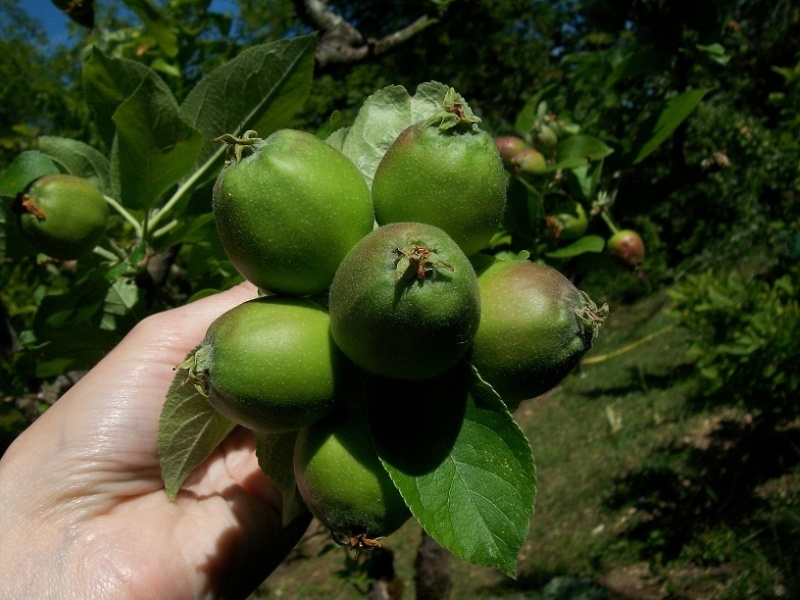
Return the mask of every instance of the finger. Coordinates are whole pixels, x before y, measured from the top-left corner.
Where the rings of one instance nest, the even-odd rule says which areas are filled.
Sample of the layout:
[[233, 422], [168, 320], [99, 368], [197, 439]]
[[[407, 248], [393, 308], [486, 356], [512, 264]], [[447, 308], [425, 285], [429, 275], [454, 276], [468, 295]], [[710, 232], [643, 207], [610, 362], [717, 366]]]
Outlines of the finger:
[[257, 289], [249, 281], [224, 292], [197, 301], [179, 308], [156, 314], [140, 322], [99, 366], [107, 369], [111, 366], [103, 363], [115, 361], [119, 354], [124, 361], [135, 355], [137, 360], [162, 362], [174, 366], [183, 361], [187, 353], [202, 341], [206, 331], [213, 321], [227, 311], [244, 302], [257, 297]]
[[189, 351], [201, 342], [207, 328], [219, 316], [230, 309], [257, 296], [257, 289], [250, 284], [243, 284], [226, 291], [179, 308], [154, 315], [142, 321], [102, 360], [49, 410], [29, 428], [24, 439], [36, 439], [37, 452], [49, 454], [69, 451], [82, 454], [85, 459], [116, 459], [145, 468], [154, 468], [157, 464], [156, 442], [159, 415], [170, 384], [175, 375], [174, 367], [182, 362]]
[[86, 388], [99, 391], [99, 387], [116, 388], [121, 396], [135, 396], [142, 401], [142, 396], [164, 395], [174, 374], [172, 369], [182, 362], [190, 351], [201, 342], [209, 325], [220, 315], [238, 305], [257, 296], [257, 290], [252, 284], [246, 283], [182, 307], [153, 315], [143, 320], [99, 363], [84, 378], [76, 387], [82, 394], [70, 394], [70, 402], [75, 395], [83, 398], [86, 403], [97, 399], [97, 394], [86, 394]]

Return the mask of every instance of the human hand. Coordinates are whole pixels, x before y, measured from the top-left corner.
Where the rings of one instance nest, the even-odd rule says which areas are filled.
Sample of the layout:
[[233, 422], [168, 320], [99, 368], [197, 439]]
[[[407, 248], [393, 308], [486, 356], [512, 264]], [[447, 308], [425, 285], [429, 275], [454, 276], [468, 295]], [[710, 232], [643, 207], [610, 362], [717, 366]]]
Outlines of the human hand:
[[210, 323], [223, 312], [258, 295], [253, 285], [243, 284], [233, 289], [145, 319], [108, 355], [12, 444], [0, 462], [0, 598], [159, 599], [245, 597], [280, 563], [305, 530], [309, 520], [300, 517], [285, 530], [281, 524], [281, 495], [256, 462], [253, 435], [239, 427], [190, 478], [176, 499], [170, 503], [164, 489], [157, 450], [158, 421], [163, 401], [174, 374], [174, 369], [202, 339]]

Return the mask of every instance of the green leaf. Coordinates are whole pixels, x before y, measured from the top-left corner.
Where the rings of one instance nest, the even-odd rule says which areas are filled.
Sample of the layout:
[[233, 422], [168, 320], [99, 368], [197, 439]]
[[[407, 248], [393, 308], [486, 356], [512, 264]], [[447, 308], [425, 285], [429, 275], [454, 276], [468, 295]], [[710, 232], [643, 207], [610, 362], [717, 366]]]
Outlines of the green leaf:
[[518, 552], [527, 535], [533, 510], [536, 478], [531, 449], [525, 436], [492, 388], [460, 367], [440, 378], [423, 382], [398, 382], [384, 390], [379, 402], [371, 402], [369, 412], [371, 433], [381, 461], [414, 515], [429, 535], [456, 556], [476, 564], [497, 568], [511, 576], [515, 576]]
[[261, 470], [269, 476], [281, 492], [283, 500], [282, 525], [286, 526], [298, 516], [308, 511], [298, 492], [294, 475], [293, 460], [295, 442], [297, 438], [298, 431], [285, 433], [256, 433], [256, 453]]
[[113, 117], [119, 106], [130, 96], [136, 92], [144, 79], [151, 74], [155, 83], [165, 95], [171, 95], [169, 87], [154, 72], [144, 65], [132, 60], [110, 57], [94, 46], [90, 56], [84, 66], [82, 72], [82, 81], [86, 102], [91, 107], [100, 136], [108, 148], [112, 148], [116, 130]]
[[113, 282], [122, 277], [136, 277], [141, 270], [145, 260], [149, 247], [146, 241], [140, 239], [137, 244], [133, 248], [129, 250], [127, 256], [121, 261], [110, 267], [105, 273], [105, 279], [109, 282]]
[[545, 218], [543, 190], [536, 188], [521, 178], [511, 178], [507, 190], [507, 201], [504, 220], [504, 225], [514, 238], [518, 238], [531, 244], [535, 243]]
[[166, 397], [159, 420], [158, 449], [162, 476], [168, 498], [174, 499], [186, 479], [193, 470], [202, 464], [234, 428], [235, 424], [216, 411], [188, 378], [186, 368], [182, 366], [176, 368], [176, 372]]
[[567, 246], [546, 253], [545, 257], [561, 259], [569, 258], [586, 253], [598, 253], [603, 251], [605, 244], [605, 240], [601, 236], [593, 235], [587, 235], [580, 238], [571, 244]]
[[103, 305], [110, 285], [104, 278], [95, 276], [91, 273], [75, 283], [64, 293], [47, 295], [42, 300], [34, 317], [33, 326], [37, 339], [41, 341], [47, 338], [46, 334], [48, 330], [68, 328], [73, 325], [80, 325], [86, 328], [87, 324], [99, 322]]
[[[443, 102], [450, 89], [447, 85], [434, 81], [430, 81], [419, 84], [414, 95], [411, 99], [411, 122], [409, 125], [422, 121], [438, 113], [442, 110]], [[467, 116], [472, 116], [473, 114], [462, 97], [458, 94], [458, 98], [464, 105], [464, 111]]]
[[[41, 379], [49, 379], [74, 370], [87, 370], [94, 366], [119, 343], [121, 336], [116, 332], [93, 330], [88, 334], [86, 323], [80, 323], [76, 322], [62, 328], [54, 329], [48, 329], [42, 336], [33, 338], [37, 343], [36, 347], [27, 349], [31, 352], [35, 363], [34, 376]], [[31, 331], [27, 330], [27, 335], [31, 335]]]
[[613, 149], [607, 146], [603, 141], [598, 138], [583, 134], [568, 137], [559, 143], [557, 150], [557, 163], [554, 168], [570, 168], [584, 166], [588, 160], [600, 160], [614, 152]]
[[49, 136], [43, 136], [38, 139], [40, 152], [49, 157], [60, 166], [62, 171], [88, 180], [94, 183], [104, 194], [108, 195], [112, 194], [109, 162], [101, 152], [85, 143], [75, 139]]
[[21, 152], [8, 167], [0, 178], [0, 196], [14, 198], [28, 186], [34, 180], [44, 175], [60, 173], [58, 167], [47, 155], [35, 150], [29, 150]]
[[605, 89], [610, 91], [614, 86], [623, 84], [627, 82], [630, 84], [630, 80], [639, 77], [649, 75], [659, 69], [659, 63], [662, 55], [649, 45], [634, 44], [633, 50], [624, 56], [614, 67], [611, 73], [607, 78], [604, 85]]
[[100, 329], [111, 331], [125, 331], [128, 324], [132, 325], [144, 316], [144, 300], [141, 288], [132, 281], [125, 279], [118, 279], [112, 283], [105, 297], [103, 307], [103, 314], [100, 324]]
[[179, 109], [184, 120], [202, 133], [203, 146], [198, 159], [202, 163], [215, 162], [223, 156], [224, 148], [211, 142], [223, 133], [239, 133], [253, 128], [263, 138], [285, 125], [306, 101], [312, 84], [316, 36], [308, 35], [250, 47], [203, 78], [189, 94]]
[[370, 186], [380, 160], [399, 134], [406, 128], [412, 124], [411, 97], [403, 86], [396, 85], [385, 87], [368, 97], [361, 107], [353, 124], [349, 129], [342, 145], [342, 150], [359, 168]]
[[14, 200], [17, 194], [25, 189], [31, 181], [43, 175], [50, 175], [58, 173], [58, 169], [52, 161], [35, 150], [27, 150], [17, 156], [0, 179], [0, 261], [5, 258], [16, 259], [26, 257], [36, 256], [37, 251], [24, 235], [17, 225], [17, 216], [14, 211]]
[[558, 85], [554, 83], [542, 88], [534, 95], [529, 98], [516, 117], [515, 124], [516, 131], [523, 134], [529, 132], [533, 127], [537, 119], [539, 107], [543, 98], [549, 94]]
[[439, 103], [440, 106], [431, 118], [433, 122], [438, 123], [438, 127], [441, 132], [472, 129], [476, 127], [481, 120], [469, 107], [461, 95], [455, 92], [454, 88], [449, 88], [445, 95], [443, 103]]
[[164, 238], [159, 239], [159, 245], [164, 247], [179, 244], [196, 244], [207, 242], [216, 235], [214, 216], [212, 212], [207, 212], [194, 217], [190, 215], [186, 215], [184, 220], [175, 228], [168, 233]]
[[99, 325], [103, 317], [104, 304], [111, 284], [93, 271], [76, 282], [64, 293], [46, 295], [37, 308], [32, 325], [26, 336], [28, 348], [36, 361], [35, 376], [43, 378], [52, 377], [70, 370], [88, 369], [93, 366], [118, 343], [124, 332], [99, 329]]
[[707, 45], [701, 45], [699, 44], [696, 46], [698, 50], [706, 54], [710, 60], [722, 66], [726, 66], [730, 61], [732, 57], [726, 52], [725, 47], [718, 43]]
[[319, 139], [324, 140], [329, 139], [333, 133], [342, 129], [342, 115], [338, 110], [334, 110], [327, 121], [319, 128], [315, 134]]
[[7, 231], [7, 225], [13, 220], [13, 216], [11, 214], [11, 204], [4, 198], [0, 197], [0, 262], [6, 257], [7, 238], [8, 234]]
[[565, 170], [563, 173], [569, 186], [570, 192], [574, 195], [590, 203], [595, 197], [599, 186], [603, 169], [603, 161], [597, 161], [595, 162]]
[[167, 17], [162, 8], [150, 0], [123, 0], [126, 5], [137, 14], [142, 21], [149, 32], [157, 42], [162, 53], [166, 56], [172, 58], [178, 54], [177, 36], [170, 26]]
[[27, 255], [36, 256], [36, 251], [28, 242], [17, 225], [17, 219], [13, 212], [14, 200], [19, 193], [24, 191], [31, 182], [44, 175], [60, 173], [57, 165], [47, 156], [36, 150], [29, 150], [19, 153], [0, 177], [0, 260], [7, 258], [18, 259]]
[[153, 60], [150, 65], [153, 70], [176, 78], [181, 77], [181, 73], [180, 68], [176, 65], [168, 62], [160, 57]]
[[11, 403], [3, 402], [0, 406], [0, 434], [5, 434], [4, 436], [0, 435], [0, 439], [8, 435], [15, 436], [23, 432], [28, 427], [28, 421], [22, 412]]
[[112, 116], [117, 129], [117, 138], [112, 159], [112, 164], [119, 181], [121, 203], [128, 208], [150, 208], [168, 190], [182, 179], [193, 168], [202, 144], [200, 134], [180, 118], [178, 106], [172, 94], [162, 88], [156, 75], [150, 72], [142, 81], [137, 90], [122, 102]]
[[349, 127], [343, 127], [334, 131], [328, 136], [324, 140], [327, 144], [335, 148], [340, 151], [343, 151], [344, 142], [349, 132]]
[[335, 136], [332, 145], [338, 147], [341, 143], [341, 151], [358, 166], [370, 187], [376, 170], [385, 153], [400, 133], [411, 125], [429, 118], [442, 111], [443, 101], [448, 89], [444, 84], [433, 82], [420, 84], [413, 98], [403, 86], [395, 85], [385, 87], [368, 97], [360, 109], [352, 126], [344, 132], [344, 140]]
[[664, 109], [642, 124], [638, 138], [634, 143], [632, 153], [633, 159], [632, 164], [638, 164], [658, 148], [693, 111], [708, 92], [707, 88], [687, 91], [666, 101]]

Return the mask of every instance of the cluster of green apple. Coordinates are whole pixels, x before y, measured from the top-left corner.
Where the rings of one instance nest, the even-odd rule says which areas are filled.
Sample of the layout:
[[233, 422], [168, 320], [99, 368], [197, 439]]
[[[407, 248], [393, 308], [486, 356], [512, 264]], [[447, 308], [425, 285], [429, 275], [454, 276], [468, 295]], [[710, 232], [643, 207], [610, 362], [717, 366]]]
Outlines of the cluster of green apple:
[[[557, 152], [560, 139], [579, 132], [579, 127], [563, 121], [548, 110], [546, 101], [538, 105], [532, 127], [523, 135], [503, 135], [496, 138], [495, 142], [504, 164], [515, 178], [539, 180], [543, 177], [557, 175], [558, 167]], [[545, 205], [544, 226], [550, 241], [555, 243], [575, 241], [588, 232], [590, 216], [582, 203], [568, 197], [560, 197], [557, 201]], [[630, 229], [619, 229], [610, 222], [611, 235], [606, 241], [606, 248], [610, 255], [625, 265], [638, 268], [644, 260], [645, 250], [644, 242], [637, 231]], [[607, 207], [592, 206], [591, 217], [608, 208]]]
[[236, 423], [264, 435], [297, 432], [292, 465], [298, 491], [310, 511], [339, 537], [355, 547], [369, 547], [401, 526], [411, 513], [376, 455], [365, 411], [371, 403], [398, 402], [398, 389], [408, 396], [441, 386], [441, 381], [465, 382], [470, 363], [513, 410], [523, 400], [547, 392], [569, 372], [592, 343], [605, 313], [555, 269], [525, 260], [503, 261], [483, 252], [502, 221], [506, 196], [505, 169], [494, 139], [455, 105], [402, 131], [385, 151], [370, 185], [358, 166], [339, 150], [311, 134], [284, 128], [261, 140], [255, 132], [219, 138], [228, 144], [228, 160], [213, 189], [213, 212], [224, 250], [240, 273], [265, 293], [260, 297], [236, 307], [216, 320], [189, 362], [191, 375], [216, 409]]

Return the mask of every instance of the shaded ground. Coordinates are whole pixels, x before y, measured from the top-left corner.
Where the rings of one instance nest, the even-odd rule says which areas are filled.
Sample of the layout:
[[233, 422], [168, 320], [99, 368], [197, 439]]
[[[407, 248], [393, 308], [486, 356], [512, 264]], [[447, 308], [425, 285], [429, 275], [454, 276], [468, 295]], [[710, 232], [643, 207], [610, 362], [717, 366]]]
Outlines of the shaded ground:
[[[530, 533], [521, 551], [517, 579], [452, 558], [455, 599], [519, 599], [523, 598], [641, 600], [717, 598], [800, 598], [800, 423], [775, 423], [731, 406], [711, 406], [698, 397], [694, 371], [685, 357], [687, 333], [671, 326], [663, 296], [655, 296], [613, 313], [587, 360], [549, 395], [523, 404], [515, 415], [531, 441], [538, 470], [538, 499]], [[381, 560], [365, 555], [354, 557], [332, 544], [324, 531], [314, 524], [291, 558], [268, 579], [253, 598], [298, 598], [334, 600], [365, 597], [367, 587], [366, 571]], [[404, 589], [403, 598], [414, 598], [414, 559], [422, 531], [413, 520], [386, 541], [397, 576], [393, 590]]]

